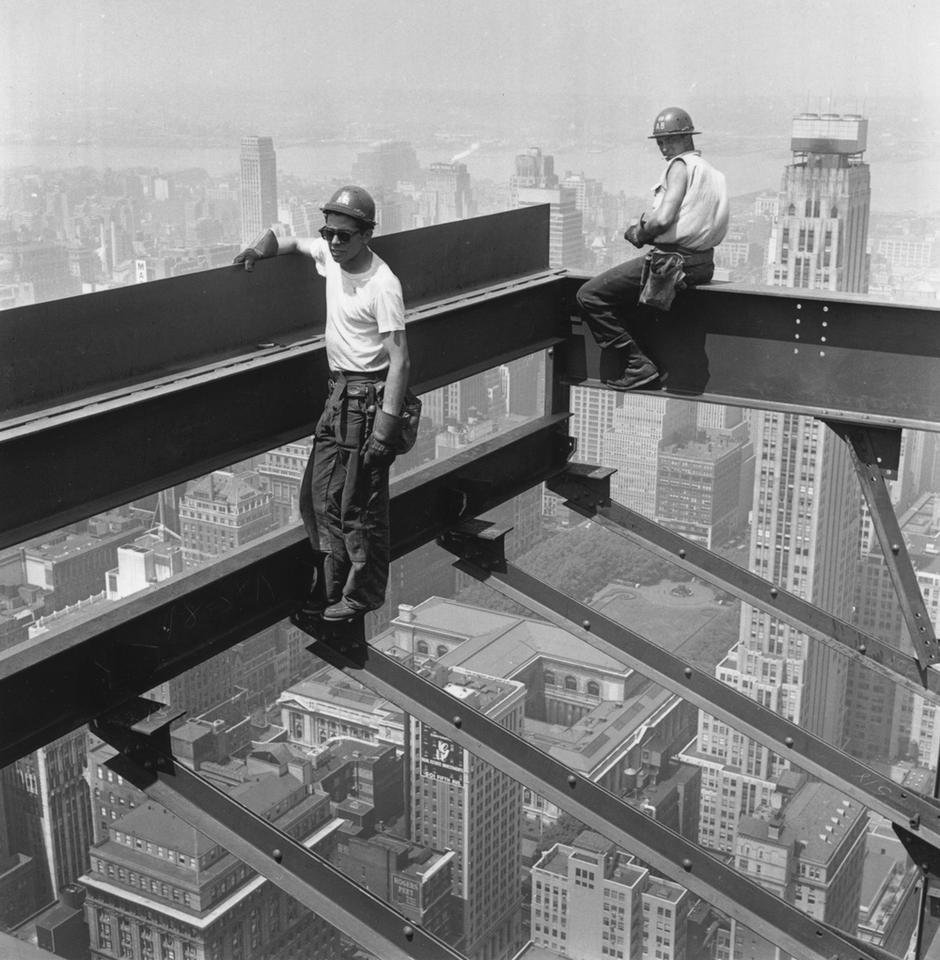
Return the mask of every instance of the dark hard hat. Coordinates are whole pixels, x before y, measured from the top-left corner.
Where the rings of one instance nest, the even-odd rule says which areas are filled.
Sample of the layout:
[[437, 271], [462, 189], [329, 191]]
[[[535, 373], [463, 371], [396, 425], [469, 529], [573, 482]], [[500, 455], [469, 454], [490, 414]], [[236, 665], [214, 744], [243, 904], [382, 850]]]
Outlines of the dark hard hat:
[[678, 107], [667, 107], [659, 113], [654, 122], [653, 132], [649, 139], [656, 139], [669, 136], [686, 134], [690, 135], [699, 133], [694, 127], [691, 117], [686, 111]]
[[320, 210], [324, 213], [334, 212], [347, 215], [367, 223], [371, 226], [375, 226], [375, 203], [369, 193], [361, 187], [353, 185], [346, 185], [336, 191], [331, 198]]

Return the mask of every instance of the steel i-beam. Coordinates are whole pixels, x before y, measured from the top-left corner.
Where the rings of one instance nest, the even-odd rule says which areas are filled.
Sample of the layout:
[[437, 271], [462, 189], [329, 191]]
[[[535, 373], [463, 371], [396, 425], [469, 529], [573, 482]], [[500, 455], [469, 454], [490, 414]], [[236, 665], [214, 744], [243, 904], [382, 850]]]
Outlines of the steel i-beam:
[[[73, 626], [0, 651], [0, 767], [52, 741], [114, 706], [194, 667], [286, 617], [299, 604], [309, 586], [312, 557], [303, 527], [297, 525], [273, 532], [219, 558], [216, 562], [190, 570], [119, 602], [104, 605], [93, 619], [78, 620]], [[574, 443], [566, 433], [567, 415], [541, 417], [393, 480], [390, 509], [392, 558], [397, 558], [428, 542], [462, 518], [484, 512], [533, 487], [564, 468]], [[56, 710], [37, 711], [36, 702], [55, 703]]]
[[[810, 960], [897, 960], [886, 953], [813, 918], [779, 898], [695, 844], [583, 776], [574, 774], [569, 768], [392, 657], [356, 642], [342, 643], [336, 637], [311, 644], [311, 652], [353, 675], [364, 685], [485, 762], [576, 816], [579, 820], [754, 931], [782, 947], [793, 956]], [[503, 549], [498, 535], [479, 549], [488, 556]]]
[[848, 658], [914, 694], [940, 706], [940, 672], [923, 669], [915, 658], [786, 590], [611, 499], [609, 487], [610, 469], [582, 464], [570, 464], [563, 473], [547, 482], [548, 489], [565, 498], [564, 505], [608, 530], [642, 546], [664, 559], [711, 582], [737, 597], [837, 650]]
[[482, 524], [469, 522], [441, 538], [442, 545], [460, 558], [455, 566], [531, 610], [738, 730], [869, 808], [913, 832], [934, 847], [940, 847], [940, 802], [897, 784], [705, 672], [694, 669], [678, 657], [643, 636], [610, 619], [503, 560], [494, 558], [488, 543], [476, 536]]
[[[879, 433], [868, 427], [833, 421], [824, 421], [847, 445], [866, 500], [885, 563], [891, 577], [918, 662], [923, 671], [940, 659], [940, 651], [931, 620], [918, 584], [916, 574], [904, 541], [885, 480], [884, 458], [878, 451]], [[900, 430], [896, 430], [897, 446], [900, 447]]]
[[106, 764], [176, 816], [193, 826], [308, 908], [382, 960], [463, 960], [462, 955], [433, 935], [414, 924], [310, 850], [197, 775], [171, 757], [169, 725], [173, 718], [161, 717], [155, 721], [150, 717], [164, 708], [162, 704], [141, 698], [92, 722], [91, 730], [120, 752]]

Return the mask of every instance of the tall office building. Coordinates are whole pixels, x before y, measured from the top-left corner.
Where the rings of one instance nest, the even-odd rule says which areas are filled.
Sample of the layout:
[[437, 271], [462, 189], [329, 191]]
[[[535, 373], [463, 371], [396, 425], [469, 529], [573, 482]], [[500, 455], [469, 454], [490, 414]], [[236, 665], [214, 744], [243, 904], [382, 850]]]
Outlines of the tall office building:
[[23, 757], [0, 771], [0, 790], [3, 794], [4, 825], [10, 844], [10, 854], [22, 854], [33, 859], [37, 873], [36, 900], [32, 912], [55, 900], [60, 890], [77, 879], [88, 867], [88, 851], [92, 838], [92, 815], [89, 788], [85, 778], [86, 755], [86, 734], [84, 726]]
[[[90, 867], [80, 881], [88, 890], [85, 906], [93, 960], [114, 960], [135, 957], [145, 960], [234, 960], [250, 956], [284, 960], [300, 956], [330, 958], [341, 956], [337, 931], [210, 839], [149, 800], [108, 825], [107, 837], [91, 847]], [[248, 782], [228, 786], [228, 793], [298, 841], [311, 844], [330, 819], [330, 799], [322, 793], [309, 793], [306, 785], [287, 772], [257, 776]]]
[[867, 119], [854, 115], [804, 113], [793, 119], [791, 141], [793, 161], [786, 167], [768, 251], [767, 283], [778, 286], [864, 293], [868, 288], [868, 227], [871, 191], [869, 165], [861, 160], [867, 145]]
[[658, 476], [658, 456], [664, 447], [692, 439], [695, 433], [696, 407], [688, 402], [652, 396], [631, 396], [620, 401], [619, 394], [609, 427], [600, 438], [600, 456], [597, 462], [617, 470], [611, 479], [611, 496], [617, 501], [651, 518], [655, 517]]
[[[522, 786], [430, 727], [410, 717], [409, 736], [411, 840], [426, 847], [455, 851], [454, 893], [459, 902], [460, 939], [457, 947], [472, 960], [503, 960], [514, 955], [520, 945], [521, 932], [520, 901]], [[523, 727], [525, 684], [452, 668], [437, 667], [433, 676], [449, 693], [517, 734]]]
[[470, 176], [465, 164], [457, 162], [438, 162], [431, 164], [426, 176], [424, 187], [419, 194], [418, 207], [418, 215], [421, 225], [429, 225], [447, 223], [476, 215], [476, 207], [471, 188]]
[[532, 205], [550, 204], [549, 249], [549, 262], [552, 267], [576, 267], [584, 265], [587, 255], [583, 231], [584, 216], [579, 206], [579, 196], [583, 196], [575, 186], [562, 186], [554, 170], [554, 158], [550, 155], [543, 155], [539, 147], [533, 147], [515, 158], [514, 172], [510, 179], [510, 209]]
[[271, 137], [246, 136], [242, 138], [240, 158], [241, 180], [242, 242], [245, 247], [250, 244], [268, 227], [278, 220], [276, 155]]
[[255, 473], [218, 470], [189, 484], [179, 506], [179, 514], [185, 566], [194, 566], [211, 560], [269, 531], [274, 525], [273, 498], [264, 480]]
[[601, 956], [619, 958], [633, 958], [643, 956], [643, 916], [641, 895], [649, 876], [649, 871], [632, 862], [632, 856], [616, 853], [611, 844], [598, 835], [585, 831], [572, 845], [556, 844], [542, 855], [532, 869], [531, 931], [533, 943], [565, 958], [583, 958]]
[[375, 144], [365, 151], [357, 154], [357, 158], [352, 167], [352, 181], [361, 184], [371, 191], [394, 191], [400, 181], [412, 181], [419, 177], [420, 169], [415, 150], [410, 142], [397, 140], [388, 140]]
[[[855, 591], [861, 496], [845, 443], [819, 421], [789, 413], [762, 411], [752, 417], [752, 438], [756, 455], [749, 560], [750, 570], [843, 619], [850, 619]], [[867, 138], [867, 121], [859, 117], [802, 115], [793, 121], [791, 143], [793, 162], [786, 167], [768, 259], [768, 281], [776, 285], [864, 292], [867, 285], [866, 243], [870, 194], [868, 166], [861, 161]], [[716, 668], [718, 678], [826, 741], [841, 746], [844, 741], [844, 702], [847, 680], [847, 660], [823, 644], [748, 605], [742, 605], [739, 643]], [[700, 843], [732, 853], [739, 819], [771, 801], [777, 783], [789, 762], [706, 713], [700, 714], [698, 743], [683, 758], [703, 766]]]
[[515, 207], [548, 204], [550, 208], [549, 231], [549, 266], [554, 267], [580, 267], [584, 265], [587, 257], [583, 228], [583, 216], [577, 207], [577, 191], [570, 187], [520, 187], [516, 191]]
[[[821, 783], [800, 783], [804, 778], [791, 775], [794, 782], [775, 791], [770, 804], [741, 819], [735, 844], [735, 866], [765, 888], [819, 920], [847, 933], [854, 934], [857, 926], [866, 849], [867, 813], [858, 803], [845, 798], [832, 787]], [[789, 955], [762, 937], [732, 922], [733, 956], [736, 960], [787, 960]]]
[[[767, 412], [758, 416], [755, 443], [757, 454], [750, 545], [750, 568], [757, 574], [846, 620], [850, 617], [854, 593], [860, 493], [845, 444], [823, 424], [797, 415]], [[753, 607], [743, 605], [738, 643], [716, 669], [718, 678], [832, 744], [843, 743], [843, 705], [846, 682], [846, 659], [828, 647]], [[738, 819], [770, 801], [776, 779], [788, 768], [788, 762], [705, 712], [700, 715], [698, 745], [683, 758], [703, 766], [700, 843], [727, 852], [732, 851]]]

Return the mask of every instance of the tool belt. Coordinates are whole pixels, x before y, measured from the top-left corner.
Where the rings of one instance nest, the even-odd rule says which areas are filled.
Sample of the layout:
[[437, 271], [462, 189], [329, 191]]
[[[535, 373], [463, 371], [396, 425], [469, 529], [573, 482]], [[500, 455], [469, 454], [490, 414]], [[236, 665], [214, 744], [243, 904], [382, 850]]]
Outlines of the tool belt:
[[713, 262], [713, 250], [701, 251], [683, 251], [676, 247], [664, 249], [655, 248], [646, 255], [641, 280], [643, 287], [640, 295], [639, 302], [665, 312], [670, 309], [677, 292], [687, 288], [685, 268]]
[[[334, 384], [341, 385], [343, 398], [363, 398], [366, 406], [366, 423], [364, 436], [367, 441], [374, 429], [375, 414], [382, 402], [384, 392], [387, 369], [372, 373], [354, 371], [331, 371], [331, 379]], [[417, 438], [423, 401], [408, 388], [405, 394], [400, 414], [401, 428], [399, 439], [393, 446], [397, 456], [412, 450]]]

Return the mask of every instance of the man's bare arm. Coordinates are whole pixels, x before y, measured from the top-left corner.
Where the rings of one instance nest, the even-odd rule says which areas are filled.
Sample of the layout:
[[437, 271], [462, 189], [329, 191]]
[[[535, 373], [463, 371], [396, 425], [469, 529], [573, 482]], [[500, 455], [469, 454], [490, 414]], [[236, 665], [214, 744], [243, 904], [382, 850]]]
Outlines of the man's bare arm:
[[314, 246], [316, 242], [315, 238], [305, 238], [290, 236], [292, 237], [279, 237], [277, 255], [290, 254], [300, 254], [308, 256], [313, 256]]
[[383, 335], [383, 342], [387, 350], [389, 359], [389, 369], [384, 392], [382, 410], [398, 418], [401, 414], [410, 373], [410, 359], [405, 330], [396, 330]]
[[686, 164], [680, 160], [671, 164], [668, 170], [663, 198], [656, 210], [645, 214], [642, 220], [642, 227], [646, 234], [654, 237], [668, 230], [677, 220], [680, 208], [688, 186], [688, 170]]

